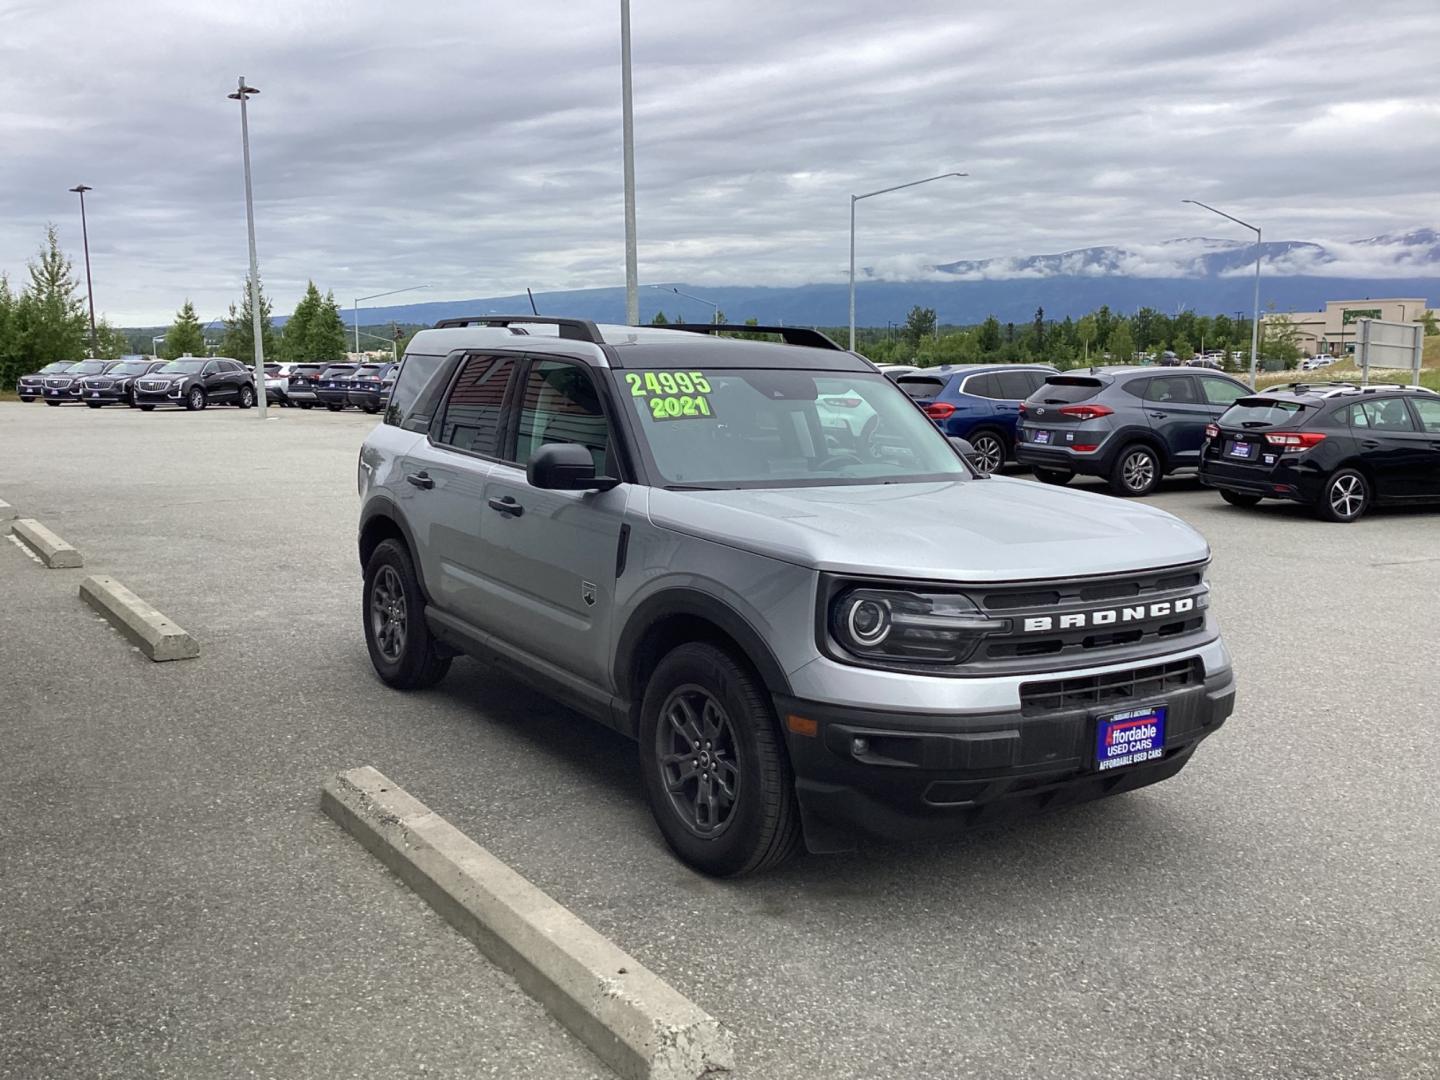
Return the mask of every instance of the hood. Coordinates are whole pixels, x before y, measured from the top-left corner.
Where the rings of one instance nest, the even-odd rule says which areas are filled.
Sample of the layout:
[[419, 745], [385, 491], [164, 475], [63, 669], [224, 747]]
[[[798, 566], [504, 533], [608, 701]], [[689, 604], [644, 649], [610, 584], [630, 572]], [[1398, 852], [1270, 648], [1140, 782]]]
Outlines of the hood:
[[1208, 558], [1208, 544], [1192, 527], [1163, 511], [1108, 496], [1052, 487], [1033, 482], [994, 477], [986, 480], [908, 484], [698, 492], [651, 490], [649, 514], [656, 525], [808, 567], [835, 572], [967, 582], [1087, 576], [1191, 563]]

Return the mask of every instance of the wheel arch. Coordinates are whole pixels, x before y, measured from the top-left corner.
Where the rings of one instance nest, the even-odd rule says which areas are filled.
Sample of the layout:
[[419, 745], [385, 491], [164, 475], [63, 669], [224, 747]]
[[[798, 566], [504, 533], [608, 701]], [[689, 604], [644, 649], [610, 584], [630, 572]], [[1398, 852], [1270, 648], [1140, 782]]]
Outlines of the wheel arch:
[[392, 500], [387, 497], [375, 497], [368, 503], [362, 512], [358, 536], [358, 553], [362, 571], [377, 547], [387, 539], [397, 539], [405, 546], [410, 556], [416, 577], [427, 604], [432, 601], [419, 561], [416, 557], [417, 547], [412, 532]]
[[1171, 457], [1163, 439], [1153, 429], [1135, 426], [1129, 426], [1116, 433], [1115, 440], [1116, 450], [1108, 465], [1111, 469], [1120, 457], [1129, 447], [1138, 443], [1144, 445], [1156, 454], [1162, 473], [1168, 473], [1173, 467]]

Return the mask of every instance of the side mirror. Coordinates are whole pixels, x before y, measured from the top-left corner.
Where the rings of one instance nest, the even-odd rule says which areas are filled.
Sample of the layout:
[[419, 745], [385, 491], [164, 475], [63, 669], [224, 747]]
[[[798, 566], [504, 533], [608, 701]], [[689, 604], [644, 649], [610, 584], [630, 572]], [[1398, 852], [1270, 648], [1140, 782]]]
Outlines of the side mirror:
[[971, 443], [963, 438], [952, 436], [948, 440], [955, 449], [979, 475], [982, 479], [989, 475], [984, 469], [982, 459]]
[[542, 489], [580, 491], [591, 490], [608, 491], [619, 483], [616, 478], [597, 476], [591, 451], [584, 446], [572, 443], [546, 443], [534, 452], [527, 463], [527, 480], [531, 486]]

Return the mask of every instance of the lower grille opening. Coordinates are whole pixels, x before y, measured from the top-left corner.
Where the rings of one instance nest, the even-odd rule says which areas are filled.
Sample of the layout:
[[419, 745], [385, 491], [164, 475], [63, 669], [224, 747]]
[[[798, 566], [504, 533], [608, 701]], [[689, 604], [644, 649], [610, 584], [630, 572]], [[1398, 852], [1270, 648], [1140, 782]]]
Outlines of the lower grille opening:
[[1126, 704], [1155, 697], [1187, 687], [1204, 684], [1203, 666], [1197, 656], [1187, 659], [1111, 673], [1021, 684], [1020, 691], [1022, 714], [1028, 715], [1112, 706], [1123, 708]]

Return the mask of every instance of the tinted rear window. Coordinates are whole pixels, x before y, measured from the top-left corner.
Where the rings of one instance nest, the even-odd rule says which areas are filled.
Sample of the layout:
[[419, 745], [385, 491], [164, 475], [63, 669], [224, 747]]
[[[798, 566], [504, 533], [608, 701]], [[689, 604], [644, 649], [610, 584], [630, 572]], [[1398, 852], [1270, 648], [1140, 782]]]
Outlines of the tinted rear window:
[[1095, 396], [1105, 385], [1101, 380], [1093, 377], [1073, 376], [1052, 376], [1027, 400], [1037, 403], [1061, 405], [1085, 401]]
[[937, 396], [944, 388], [944, 380], [935, 378], [906, 376], [895, 380], [900, 388], [910, 397], [917, 400], [929, 399]]
[[1222, 426], [1234, 428], [1263, 429], [1295, 425], [1303, 421], [1305, 412], [1311, 408], [1304, 403], [1251, 397], [1239, 400], [1223, 414], [1219, 422]]
[[[397, 371], [392, 370], [391, 375], [395, 381], [384, 417], [384, 422], [395, 425], [402, 425], [414, 408], [421, 393], [435, 376], [444, 358], [437, 355], [406, 353]], [[416, 410], [416, 421], [424, 421], [410, 430], [426, 430], [436, 404], [437, 395], [427, 395], [427, 404], [420, 415], [421, 410]]]

